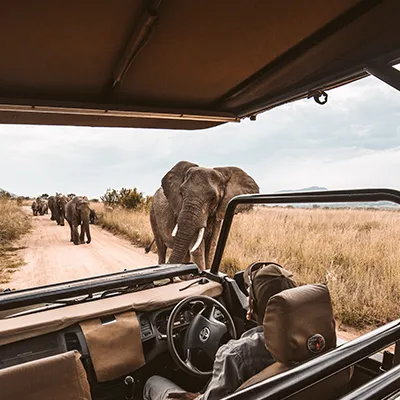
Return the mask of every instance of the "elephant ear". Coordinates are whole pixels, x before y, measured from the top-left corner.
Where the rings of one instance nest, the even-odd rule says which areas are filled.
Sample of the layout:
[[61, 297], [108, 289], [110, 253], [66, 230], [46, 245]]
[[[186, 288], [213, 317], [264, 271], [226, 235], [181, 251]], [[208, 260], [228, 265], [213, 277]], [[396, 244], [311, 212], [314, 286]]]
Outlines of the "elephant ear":
[[182, 183], [184, 182], [186, 173], [190, 168], [194, 167], [198, 167], [198, 165], [187, 161], [180, 161], [163, 177], [161, 182], [164, 193], [170, 204], [173, 210], [175, 215], [178, 216], [182, 204], [182, 200], [179, 189]]
[[[217, 219], [223, 219], [225, 214], [226, 208], [230, 200], [234, 197], [238, 195], [245, 194], [250, 194], [259, 193], [259, 187], [255, 180], [244, 171], [237, 167], [218, 167], [214, 169], [220, 172], [226, 179], [226, 183], [224, 196], [221, 201], [218, 208], [217, 213]], [[236, 213], [251, 209], [252, 205], [241, 205], [236, 208], [235, 213]]]

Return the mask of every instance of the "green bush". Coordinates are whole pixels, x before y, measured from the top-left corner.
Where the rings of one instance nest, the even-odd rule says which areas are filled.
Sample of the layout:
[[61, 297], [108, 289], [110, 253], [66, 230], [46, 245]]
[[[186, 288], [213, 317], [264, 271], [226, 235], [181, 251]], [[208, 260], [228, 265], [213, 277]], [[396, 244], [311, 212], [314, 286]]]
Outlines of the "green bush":
[[119, 190], [109, 188], [104, 195], [100, 197], [103, 203], [108, 206], [115, 207], [121, 207], [126, 209], [137, 210], [142, 210], [149, 211], [152, 199], [152, 196], [146, 196], [135, 187], [133, 189], [123, 188]]

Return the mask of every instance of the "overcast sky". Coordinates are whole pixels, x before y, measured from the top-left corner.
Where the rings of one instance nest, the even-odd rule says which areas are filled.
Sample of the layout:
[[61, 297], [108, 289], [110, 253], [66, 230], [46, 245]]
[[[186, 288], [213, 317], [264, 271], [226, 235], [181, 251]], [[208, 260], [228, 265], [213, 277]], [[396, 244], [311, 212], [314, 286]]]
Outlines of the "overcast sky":
[[136, 187], [147, 194], [152, 194], [157, 188], [163, 175], [179, 160], [188, 160], [207, 167], [233, 165], [241, 167], [254, 177], [263, 192], [272, 192], [284, 189], [295, 189], [313, 186], [323, 186], [331, 189], [373, 187], [388, 187], [400, 189], [400, 93], [374, 78], [367, 78], [360, 81], [329, 92], [328, 104], [321, 106], [311, 100], [305, 100], [274, 109], [259, 116], [255, 122], [247, 120], [238, 124], [232, 123], [207, 130], [187, 131], [104, 128], [0, 125], [0, 187], [19, 195], [37, 195], [42, 193], [69, 192], [96, 197], [102, 195], [107, 188]]

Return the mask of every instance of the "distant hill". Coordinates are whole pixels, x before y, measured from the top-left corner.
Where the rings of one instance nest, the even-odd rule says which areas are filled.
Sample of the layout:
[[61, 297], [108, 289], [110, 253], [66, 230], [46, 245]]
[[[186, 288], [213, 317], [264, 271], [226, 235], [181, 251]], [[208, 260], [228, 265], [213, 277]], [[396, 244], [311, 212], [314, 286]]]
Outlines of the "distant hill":
[[[351, 203], [323, 203], [317, 204], [311, 203], [297, 204], [293, 204], [292, 207], [307, 208], [317, 207], [340, 208], [389, 208], [387, 209], [399, 208], [399, 206], [393, 203], [385, 201], [380, 202], [369, 202], [365, 203], [361, 202]], [[289, 193], [301, 192], [324, 191], [328, 191], [328, 188], [319, 186], [312, 186], [307, 188], [297, 189], [286, 189], [274, 192], [278, 194]]]

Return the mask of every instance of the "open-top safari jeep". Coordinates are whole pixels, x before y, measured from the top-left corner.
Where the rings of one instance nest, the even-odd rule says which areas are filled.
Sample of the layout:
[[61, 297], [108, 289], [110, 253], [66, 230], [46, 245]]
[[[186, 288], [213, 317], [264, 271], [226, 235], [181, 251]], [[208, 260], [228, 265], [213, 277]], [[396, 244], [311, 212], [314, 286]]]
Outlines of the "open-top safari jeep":
[[[29, 3], [9, 2], [3, 6], [0, 30], [5, 41], [0, 69], [2, 96], [0, 103], [0, 123], [201, 129], [248, 117], [254, 121], [258, 113], [288, 102], [308, 97], [323, 105], [327, 100], [326, 90], [372, 74], [400, 90], [400, 73], [392, 67], [400, 57], [400, 1], [394, 0], [276, 1], [272, 0], [220, 1], [73, 1], [54, 4], [39, 0]], [[247, 293], [241, 272], [232, 279], [218, 271], [236, 205], [244, 203], [314, 203], [388, 200], [400, 204], [400, 192], [383, 189], [272, 195], [247, 195], [234, 198], [228, 205], [211, 270], [200, 273], [195, 264], [171, 264], [128, 270], [119, 273], [0, 294], [0, 307], [3, 317], [0, 321], [0, 398], [11, 399], [141, 399], [143, 383], [154, 374], [165, 375], [188, 390], [197, 391], [207, 382], [215, 353], [220, 343], [238, 335], [253, 325], [246, 320]], [[274, 373], [268, 371], [226, 398], [233, 399], [337, 398], [356, 399], [396, 398], [400, 387], [400, 324], [398, 320], [288, 369], [284, 364]], [[193, 280], [177, 282], [176, 277], [193, 274]], [[378, 352], [395, 343], [395, 352]]]

